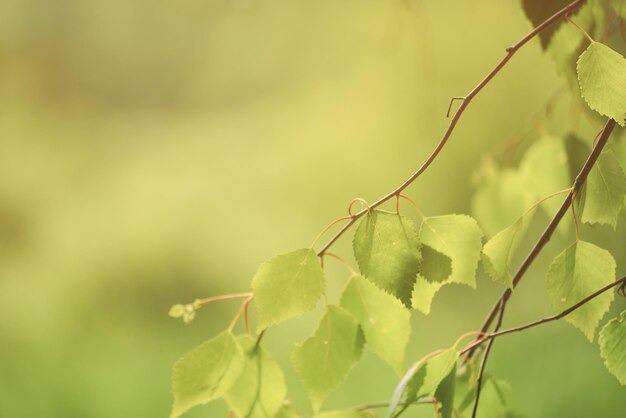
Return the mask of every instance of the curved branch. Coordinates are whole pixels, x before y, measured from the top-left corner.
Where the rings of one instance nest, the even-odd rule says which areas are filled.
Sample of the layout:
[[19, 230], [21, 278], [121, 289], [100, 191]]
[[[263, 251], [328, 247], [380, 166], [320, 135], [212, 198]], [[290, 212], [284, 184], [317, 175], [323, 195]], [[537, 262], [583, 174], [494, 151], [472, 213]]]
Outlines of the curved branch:
[[436, 158], [447, 142], [455, 128], [461, 116], [474, 97], [494, 78], [518, 50], [526, 44], [539, 33], [557, 21], [567, 16], [574, 10], [587, 0], [575, 0], [567, 6], [556, 13], [535, 28], [515, 44], [506, 49], [506, 54], [502, 60], [463, 98], [461, 104], [454, 114], [445, 132], [432, 152], [420, 167], [407, 179], [395, 189], [375, 202], [368, 208], [360, 211], [353, 215], [351, 219], [326, 243], [318, 253], [321, 256], [333, 245], [335, 241], [345, 233], [356, 221], [367, 213], [369, 209], [374, 209], [400, 193], [415, 181], [432, 163]]

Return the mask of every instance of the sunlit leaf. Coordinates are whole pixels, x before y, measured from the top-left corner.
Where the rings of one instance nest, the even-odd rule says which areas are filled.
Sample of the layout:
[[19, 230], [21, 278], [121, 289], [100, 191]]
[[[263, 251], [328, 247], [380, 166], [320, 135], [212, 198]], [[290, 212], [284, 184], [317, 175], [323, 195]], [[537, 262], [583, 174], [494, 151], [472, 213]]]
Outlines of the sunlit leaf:
[[497, 234], [487, 242], [483, 248], [482, 258], [485, 270], [493, 280], [504, 282], [508, 287], [512, 287], [512, 278], [509, 272], [509, 265], [511, 258], [519, 243], [522, 237], [524, 226], [524, 222], [521, 217], [516, 222]]
[[313, 309], [325, 291], [325, 277], [318, 258], [314, 251], [310, 249], [302, 249], [293, 252], [277, 256], [267, 261], [260, 266], [253, 279], [252, 284], [257, 310], [257, 327], [259, 331], [279, 322], [298, 316]]
[[603, 44], [598, 42], [592, 42], [579, 59], [577, 65], [578, 77], [582, 96], [590, 108], [605, 116], [612, 118], [622, 126], [626, 126], [626, 60], [622, 55]]
[[346, 377], [348, 372], [359, 359], [361, 355], [364, 342], [363, 334], [357, 322], [351, 315], [341, 308], [334, 306], [329, 306], [313, 336], [300, 345], [295, 346], [292, 353], [292, 362], [295, 370], [303, 382], [315, 411], [319, 410], [322, 402], [331, 390], [341, 383]]
[[362, 219], [354, 236], [353, 244], [355, 257], [364, 276], [379, 287], [400, 299], [405, 305], [410, 306], [411, 293], [419, 267], [420, 259], [420, 245], [417, 235], [416, 228], [412, 220], [401, 215], [377, 210], [367, 215]]
[[611, 225], [614, 229], [616, 228], [618, 216], [623, 206], [626, 193], [626, 178], [619, 162], [611, 151], [606, 151], [601, 154], [588, 176], [586, 187], [583, 211], [581, 216], [581, 220], [586, 223], [594, 224], [595, 223]]
[[452, 272], [452, 262], [451, 258], [427, 245], [422, 245], [421, 250], [422, 260], [420, 264], [420, 275], [430, 282], [442, 282], [449, 278]]
[[231, 388], [242, 372], [244, 367], [244, 353], [233, 336], [230, 332], [225, 331], [197, 347], [177, 361], [173, 368], [172, 387], [174, 398], [174, 404], [170, 418], [176, 418], [194, 406], [205, 404], [222, 396]]
[[475, 289], [476, 284], [475, 274], [482, 247], [482, 231], [474, 219], [466, 215], [446, 215], [424, 218], [420, 230], [420, 239], [424, 245], [428, 246], [450, 258], [452, 262], [451, 273], [445, 281], [431, 282], [419, 273], [417, 277], [412, 294], [412, 306], [425, 314], [429, 314], [432, 299], [437, 291], [446, 284], [455, 283], [465, 284]]
[[[590, 243], [582, 241], [578, 241], [559, 254], [553, 261], [546, 276], [546, 286], [550, 302], [555, 312], [560, 312], [568, 308], [604, 286], [612, 283], [615, 279], [616, 262], [609, 252]], [[593, 340], [594, 334], [599, 322], [608, 310], [614, 297], [611, 292], [605, 292], [566, 316], [564, 320], [572, 324], [583, 332], [589, 340]]]
[[475, 220], [468, 215], [448, 215], [424, 218], [420, 230], [420, 239], [424, 244], [449, 257], [452, 261], [452, 271], [446, 282], [466, 284], [471, 287], [475, 288], [475, 274], [482, 247], [482, 239], [483, 233]]
[[601, 329], [599, 336], [599, 343], [602, 357], [607, 368], [618, 380], [622, 385], [626, 385], [626, 311], [622, 311], [620, 316], [612, 319]]
[[426, 315], [430, 313], [434, 296], [446, 283], [444, 282], [430, 282], [428, 281], [420, 275], [418, 274], [412, 294], [412, 307]]
[[367, 346], [375, 353], [388, 363], [397, 371], [401, 369], [406, 347], [411, 333], [410, 314], [406, 307], [396, 298], [375, 286], [369, 281], [359, 276], [351, 278], [342, 294], [340, 305], [353, 316], [362, 328]]
[[229, 406], [239, 417], [254, 418], [262, 418], [273, 417], [281, 408], [287, 393], [287, 389], [281, 368], [262, 347], [256, 344], [255, 340], [247, 336], [242, 336], [237, 339], [245, 354], [244, 368], [240, 376], [226, 394], [225, 398]]

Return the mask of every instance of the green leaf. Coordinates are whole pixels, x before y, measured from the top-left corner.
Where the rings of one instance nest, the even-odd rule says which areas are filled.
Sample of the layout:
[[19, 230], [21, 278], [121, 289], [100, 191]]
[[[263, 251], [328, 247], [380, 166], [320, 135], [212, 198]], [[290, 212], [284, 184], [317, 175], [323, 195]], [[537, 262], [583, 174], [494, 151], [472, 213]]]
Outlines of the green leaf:
[[433, 297], [438, 290], [446, 284], [455, 283], [465, 284], [473, 288], [476, 287], [475, 273], [482, 247], [482, 232], [475, 220], [466, 215], [447, 215], [441, 216], [424, 218], [420, 230], [420, 240], [426, 245], [438, 252], [443, 254], [451, 259], [451, 273], [444, 281], [430, 282], [420, 273], [416, 279], [412, 294], [412, 306], [425, 314], [429, 313]]
[[608, 370], [617, 378], [621, 385], [626, 385], [626, 311], [622, 311], [620, 316], [612, 319], [604, 326], [600, 332], [599, 341], [601, 355]]
[[472, 200], [472, 212], [487, 236], [491, 237], [517, 220], [534, 201], [535, 193], [529, 189], [519, 171], [511, 168], [493, 173], [479, 187]]
[[372, 416], [367, 413], [362, 411], [348, 410], [337, 410], [331, 411], [321, 413], [314, 416], [314, 418], [371, 418]]
[[622, 126], [626, 126], [626, 60], [622, 55], [603, 44], [598, 42], [592, 42], [579, 58], [577, 65], [578, 77], [582, 96], [590, 108], [605, 116], [612, 118]]
[[448, 278], [442, 281], [434, 282], [428, 281], [421, 273], [417, 276], [411, 298], [412, 306], [425, 314], [430, 312], [433, 297], [440, 288], [447, 284], [456, 283], [465, 284], [473, 288], [476, 287], [475, 273], [482, 247], [482, 231], [474, 219], [466, 215], [447, 215], [441, 216], [424, 218], [420, 230], [420, 240], [426, 245], [450, 258], [452, 262], [452, 270]]
[[[615, 261], [609, 252], [590, 243], [582, 241], [578, 241], [570, 246], [556, 257], [549, 268], [546, 278], [546, 285], [549, 299], [553, 308], [556, 312], [561, 312], [578, 302], [599, 289], [615, 281]], [[611, 292], [605, 292], [563, 318], [585, 334], [589, 340], [593, 340], [594, 334], [599, 322], [607, 311], [614, 297]]]
[[379, 287], [400, 299], [405, 305], [410, 306], [411, 293], [419, 267], [420, 259], [420, 244], [417, 237], [416, 228], [412, 220], [398, 214], [375, 210], [364, 217], [360, 223], [353, 240], [354, 253], [360, 269], [364, 276]]
[[267, 261], [260, 266], [252, 281], [252, 285], [257, 309], [257, 329], [260, 331], [272, 325], [301, 315], [313, 309], [325, 291], [325, 277], [318, 258], [313, 249], [301, 249], [296, 251], [277, 256]]
[[440, 418], [450, 418], [453, 416], [454, 408], [454, 403], [456, 380], [456, 364], [449, 373], [447, 377], [442, 380], [435, 392], [434, 396], [438, 403], [438, 409]]
[[228, 391], [239, 377], [244, 367], [244, 354], [230, 331], [225, 331], [197, 347], [177, 361], [173, 368], [172, 387], [174, 398], [174, 404], [170, 418], [176, 418], [194, 406], [205, 404], [222, 396]]
[[[527, 185], [538, 197], [542, 198], [561, 190], [571, 187], [571, 183], [569, 177], [569, 167], [567, 153], [563, 141], [559, 138], [547, 136], [540, 139], [533, 144], [526, 152], [520, 164], [520, 170]], [[553, 198], [542, 202], [541, 206], [551, 218], [557, 212], [563, 199]], [[560, 228], [567, 228], [568, 223], [561, 223]]]
[[340, 306], [352, 315], [362, 328], [368, 347], [381, 358], [387, 362], [397, 371], [401, 369], [411, 330], [410, 313], [398, 299], [375, 286], [369, 281], [358, 275], [350, 279], [341, 297]]
[[452, 262], [451, 258], [427, 245], [422, 245], [421, 249], [422, 259], [420, 266], [420, 274], [427, 280], [433, 282], [442, 282], [449, 278], [452, 272]]
[[447, 256], [452, 260], [452, 272], [445, 282], [466, 284], [474, 289], [476, 285], [475, 274], [482, 247], [482, 239], [483, 233], [475, 220], [468, 215], [448, 215], [424, 218], [420, 230], [420, 239], [422, 243]]
[[581, 218], [582, 222], [593, 224], [597, 223], [611, 225], [614, 229], [616, 228], [618, 216], [623, 206], [626, 193], [626, 178], [618, 161], [614, 154], [610, 151], [606, 151], [601, 154], [596, 163], [589, 174], [586, 184], [586, 189], [583, 210]]
[[[571, 3], [571, 0], [553, 0], [549, 1], [543, 0], [522, 0], [522, 7], [527, 17], [535, 28], [557, 12]], [[559, 21], [549, 26], [538, 34], [543, 48], [543, 50], [547, 48], [554, 33], [557, 29], [565, 20], [561, 19]]]
[[229, 406], [239, 417], [252, 418], [263, 418], [274, 417], [283, 405], [287, 392], [284, 376], [280, 367], [263, 348], [257, 345], [254, 339], [247, 336], [242, 336], [236, 339], [245, 352], [245, 361], [243, 371], [240, 376], [226, 394], [225, 398]]
[[[390, 403], [386, 417], [389, 418], [395, 414], [398, 407], [402, 411], [409, 407], [411, 403], [422, 397], [434, 395], [440, 384], [451, 372], [455, 366], [458, 355], [454, 349], [448, 349], [434, 356], [422, 363], [420, 362], [414, 364], [407, 372], [396, 387]], [[400, 407], [400, 402], [404, 397], [404, 404]]]
[[439, 290], [442, 287], [447, 283], [443, 282], [430, 282], [418, 274], [412, 294], [412, 307], [426, 315], [430, 313], [434, 296]]
[[485, 270], [493, 280], [504, 282], [508, 287], [512, 288], [512, 278], [509, 272], [509, 265], [511, 258], [519, 243], [522, 237], [524, 229], [524, 220], [521, 218], [513, 224], [497, 234], [487, 242], [483, 248], [482, 258]]
[[351, 315], [341, 308], [334, 306], [329, 306], [313, 336], [300, 345], [295, 346], [292, 353], [292, 361], [294, 368], [304, 384], [315, 411], [319, 410], [322, 402], [331, 390], [341, 383], [345, 378], [348, 372], [359, 359], [361, 355], [364, 342], [363, 334], [358, 324]]

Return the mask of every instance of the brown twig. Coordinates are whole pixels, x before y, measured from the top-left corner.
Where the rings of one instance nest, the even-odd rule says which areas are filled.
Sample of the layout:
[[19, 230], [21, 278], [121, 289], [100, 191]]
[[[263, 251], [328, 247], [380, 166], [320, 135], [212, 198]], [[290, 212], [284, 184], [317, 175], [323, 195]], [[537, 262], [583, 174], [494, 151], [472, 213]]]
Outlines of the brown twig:
[[329, 248], [360, 218], [365, 215], [368, 211], [381, 205], [399, 194], [416, 180], [432, 163], [437, 157], [446, 144], [467, 106], [471, 103], [473, 99], [502, 69], [518, 50], [526, 44], [539, 33], [557, 21], [565, 17], [587, 0], [575, 0], [567, 6], [556, 13], [535, 28], [516, 43], [506, 49], [506, 55], [464, 98], [456, 111], [443, 135], [434, 149], [421, 166], [407, 179], [395, 189], [376, 201], [371, 206], [356, 213], [352, 217], [322, 248], [317, 255], [323, 255], [325, 251]]
[[[569, 209], [572, 197], [576, 192], [580, 190], [593, 166], [597, 160], [615, 126], [615, 120], [609, 119], [606, 123], [600, 136], [596, 144], [575, 180], [571, 190], [565, 198], [558, 211], [554, 216], [525, 259], [522, 263], [512, 279], [512, 288], [507, 288], [493, 307], [489, 313], [481, 328], [481, 332], [486, 332], [495, 318], [499, 310], [499, 307], [502, 302], [507, 303], [512, 293], [512, 289], [516, 288], [519, 283], [530, 266], [550, 239], [560, 222]], [[475, 346], [468, 354], [470, 358], [473, 354]]]

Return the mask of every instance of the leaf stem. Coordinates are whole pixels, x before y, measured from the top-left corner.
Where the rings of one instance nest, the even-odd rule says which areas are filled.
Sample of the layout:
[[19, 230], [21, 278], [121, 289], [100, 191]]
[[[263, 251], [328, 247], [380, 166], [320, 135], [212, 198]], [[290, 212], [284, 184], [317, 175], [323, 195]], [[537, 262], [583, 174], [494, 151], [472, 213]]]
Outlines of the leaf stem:
[[547, 196], [544, 197], [538, 201], [528, 208], [520, 218], [526, 217], [525, 216], [529, 213], [536, 208], [542, 203], [551, 198], [567, 192], [571, 192], [572, 191], [572, 187], [565, 189], [552, 193]]
[[249, 323], [247, 322], [248, 318], [247, 313], [247, 308], [249, 304], [252, 300], [254, 296], [251, 293], [242, 303], [239, 307], [231, 321], [230, 326], [229, 324], [228, 330], [231, 331], [233, 330], [237, 322], [244, 310], [246, 311], [246, 329], [249, 334]]
[[[314, 247], [319, 240], [323, 235], [325, 233], [333, 226], [338, 223], [345, 220], [351, 219], [354, 216], [350, 215], [347, 215], [336, 219], [328, 224], [316, 237], [310, 246], [310, 248], [314, 248]], [[323, 254], [319, 254], [317, 255], [321, 255]]]
[[454, 350], [459, 345], [462, 340], [470, 336], [473, 336], [478, 335], [482, 337], [489, 335], [484, 332], [480, 331], [472, 331], [463, 334], [456, 340], [453, 346]]
[[358, 274], [348, 261], [336, 254], [329, 252], [325, 252], [322, 257], [327, 256], [331, 257], [337, 260], [343, 264], [348, 270], [351, 274], [353, 276], [357, 276]]
[[588, 32], [586, 31], [574, 21], [569, 17], [567, 17], [566, 20], [571, 24], [577, 28], [591, 43], [594, 43], [595, 42]]
[[415, 201], [409, 197], [401, 193], [397, 196], [399, 203], [400, 198], [402, 198], [408, 201], [413, 206], [417, 213], [422, 219], [426, 218], [425, 214], [423, 213]]
[[248, 292], [244, 293], [236, 293], [217, 296], [194, 300], [191, 305], [196, 309], [197, 309], [203, 305], [214, 302], [234, 299], [241, 298], [247, 298], [253, 295], [251, 294], [253, 293]]

